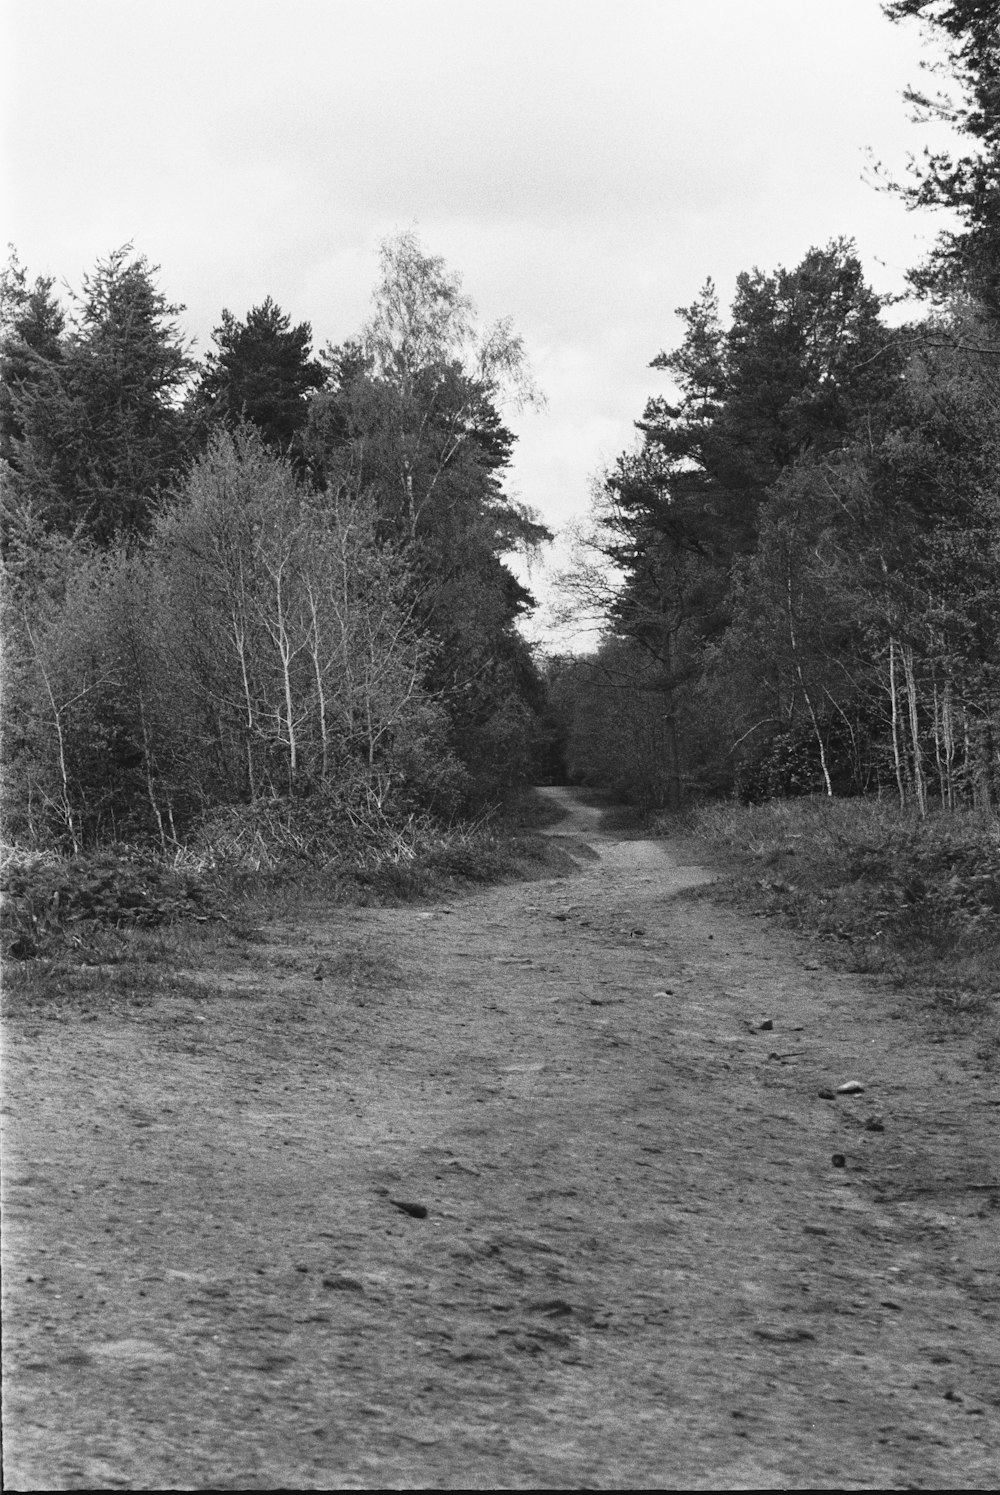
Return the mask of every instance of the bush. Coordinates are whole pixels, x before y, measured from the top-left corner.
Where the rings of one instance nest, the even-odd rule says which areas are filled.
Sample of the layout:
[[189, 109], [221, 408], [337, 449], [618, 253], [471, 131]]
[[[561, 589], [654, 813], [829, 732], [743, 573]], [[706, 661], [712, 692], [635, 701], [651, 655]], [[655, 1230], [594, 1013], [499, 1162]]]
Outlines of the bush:
[[99, 928], [152, 927], [191, 917], [202, 921], [221, 916], [218, 890], [199, 869], [167, 864], [140, 850], [126, 847], [88, 857], [66, 858], [54, 853], [9, 852], [0, 871], [0, 890], [3, 896], [2, 927], [6, 952], [18, 959], [31, 958], [61, 944], [84, 944]]
[[1000, 822], [993, 812], [934, 813], [923, 820], [882, 801], [814, 798], [743, 807], [732, 804], [709, 806], [687, 817], [686, 826], [735, 858], [738, 869], [733, 888], [742, 903], [790, 918], [797, 925], [845, 942], [866, 968], [916, 972], [926, 963], [969, 962], [964, 972], [955, 964], [955, 980], [965, 980], [972, 971], [975, 981], [996, 990], [1000, 958]]

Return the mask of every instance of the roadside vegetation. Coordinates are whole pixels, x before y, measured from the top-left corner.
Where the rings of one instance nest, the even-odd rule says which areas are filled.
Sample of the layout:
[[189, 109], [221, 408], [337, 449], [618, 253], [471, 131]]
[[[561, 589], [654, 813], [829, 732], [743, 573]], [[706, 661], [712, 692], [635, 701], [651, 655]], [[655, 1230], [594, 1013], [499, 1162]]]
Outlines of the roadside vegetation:
[[[110, 254], [68, 300], [13, 258], [0, 280], [0, 544], [4, 662], [2, 941], [15, 966], [75, 958], [162, 930], [236, 927], [240, 901], [408, 899], [558, 865], [558, 853], [529, 830], [546, 811], [518, 797], [531, 781], [568, 778], [630, 805], [608, 827], [626, 834], [703, 804], [691, 825], [738, 860], [740, 896], [844, 946], [861, 968], [924, 976], [966, 1000], [994, 993], [1000, 904], [1000, 166], [1000, 29], [994, 4], [891, 0], [890, 17], [923, 22], [945, 46], [956, 150], [915, 161], [910, 183], [888, 185], [914, 207], [950, 207], [955, 225], [910, 277], [913, 315], [903, 325], [869, 283], [849, 237], [810, 250], [796, 267], [741, 273], [727, 315], [710, 280], [681, 315], [683, 339], [651, 360], [668, 384], [643, 409], [636, 443], [604, 472], [563, 593], [567, 614], [600, 619], [601, 641], [593, 655], [540, 661], [518, 627], [535, 604], [508, 562], [552, 537], [504, 487], [516, 439], [505, 419], [536, 396], [521, 342], [505, 320], [483, 330], [457, 276], [406, 232], [386, 241], [370, 316], [356, 336], [313, 356], [311, 330], [267, 299], [241, 318], [224, 308], [207, 354], [196, 360], [153, 268], [128, 245]], [[918, 112], [946, 106], [912, 93]]]
[[816, 940], [823, 959], [856, 971], [880, 975], [956, 1014], [973, 1013], [1000, 1029], [1000, 819], [992, 812], [904, 814], [891, 802], [816, 797], [750, 806], [714, 804], [676, 816], [659, 816], [654, 823], [661, 834], [692, 836], [717, 856], [723, 876], [710, 895], [727, 899], [746, 912], [777, 917]]
[[657, 353], [649, 366], [667, 381], [642, 410], [636, 442], [598, 477], [590, 522], [578, 532], [576, 561], [562, 581], [566, 616], [602, 629], [593, 654], [549, 662], [549, 708], [570, 778], [630, 804], [608, 813], [607, 829], [696, 834], [733, 870], [720, 886], [747, 908], [787, 918], [855, 966], [933, 990], [954, 1006], [996, 1004], [1000, 958], [1000, 180], [1000, 14], [996, 5], [895, 0], [883, 7], [894, 22], [922, 24], [943, 50], [934, 95], [907, 93], [916, 118], [948, 118], [955, 146], [912, 161], [908, 181], [882, 183], [914, 209], [948, 207], [952, 224], [910, 276], [909, 319], [870, 286], [849, 237], [812, 248], [794, 268], [750, 269], [739, 275], [727, 313], [711, 280], [681, 317], [680, 345]]
[[[490, 883], [564, 875], [573, 867], [570, 857], [538, 829], [559, 814], [530, 789], [509, 795], [503, 805], [476, 820], [445, 826], [426, 820], [363, 854], [355, 847], [325, 847], [325, 857], [261, 830], [240, 855], [204, 844], [167, 857], [153, 849], [114, 845], [75, 855], [8, 848], [0, 864], [1, 926], [5, 954], [4, 1002], [7, 1014], [32, 1008], [56, 1017], [66, 1005], [84, 1013], [119, 1005], [145, 1007], [158, 997], [183, 993], [204, 999], [206, 988], [191, 977], [248, 962], [263, 967], [270, 965], [268, 925], [311, 908], [438, 901]], [[349, 948], [326, 974], [362, 986], [379, 976], [368, 954], [361, 960]]]
[[10, 991], [43, 978], [136, 964], [155, 930], [164, 960], [195, 931], [202, 946], [301, 898], [362, 902], [421, 898], [557, 865], [558, 853], [528, 831], [522, 793], [545, 759], [544, 680], [517, 624], [535, 604], [507, 562], [548, 539], [548, 531], [503, 490], [515, 438], [500, 413], [536, 398], [521, 344], [506, 321], [481, 329], [459, 277], [405, 232], [385, 242], [370, 317], [355, 338], [313, 357], [310, 323], [295, 324], [270, 298], [241, 318], [224, 308], [208, 354], [196, 360], [152, 266], [129, 246], [111, 253], [67, 300], [50, 276], [30, 277], [14, 255], [0, 281], [0, 504], [4, 662], [2, 936]]
[[683, 330], [678, 346], [650, 352], [658, 386], [638, 416], [634, 443], [596, 477], [591, 518], [578, 532], [576, 562], [563, 579], [567, 617], [603, 629], [597, 651], [550, 665], [550, 710], [560, 720], [569, 775], [641, 803], [676, 810], [702, 798], [735, 796], [748, 803], [803, 796], [894, 798], [904, 814], [993, 809], [1000, 801], [1000, 154], [1000, 12], [995, 4], [899, 0], [885, 7], [892, 20], [924, 22], [947, 55], [936, 71], [940, 97], [909, 96], [917, 111], [951, 121], [956, 147], [913, 161], [911, 181], [886, 185], [914, 207], [948, 207], [954, 224], [911, 278], [904, 322], [899, 300], [874, 291], [849, 236], [811, 248], [793, 267], [749, 268], [737, 277], [728, 308], [710, 279], [692, 304], [677, 309]]

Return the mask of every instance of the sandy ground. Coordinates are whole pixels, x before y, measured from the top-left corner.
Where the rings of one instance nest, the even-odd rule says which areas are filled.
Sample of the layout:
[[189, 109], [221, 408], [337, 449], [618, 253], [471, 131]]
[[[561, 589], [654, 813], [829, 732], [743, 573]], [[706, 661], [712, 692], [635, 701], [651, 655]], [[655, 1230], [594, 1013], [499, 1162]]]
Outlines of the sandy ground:
[[[973, 1034], [954, 1036], [901, 992], [822, 968], [794, 938], [689, 893], [709, 876], [670, 843], [609, 839], [568, 791], [549, 790], [569, 812], [557, 829], [581, 855], [576, 877], [503, 887], [432, 908], [306, 910], [268, 928], [254, 964], [198, 974], [157, 1003], [9, 1014], [4, 1049], [4, 1474], [7, 1489], [640, 1488], [994, 1488], [1000, 1481], [1000, 1204], [996, 1070]], [[823, 1098], [853, 1079], [861, 1093]]]

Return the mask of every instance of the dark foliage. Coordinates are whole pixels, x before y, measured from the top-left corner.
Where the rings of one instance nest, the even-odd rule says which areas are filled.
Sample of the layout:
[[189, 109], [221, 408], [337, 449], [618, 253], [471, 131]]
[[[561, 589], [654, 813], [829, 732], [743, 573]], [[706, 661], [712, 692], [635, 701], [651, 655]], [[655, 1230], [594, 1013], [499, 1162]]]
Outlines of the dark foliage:
[[966, 150], [926, 152], [911, 164], [910, 183], [893, 185], [911, 208], [944, 207], [957, 212], [961, 228], [942, 234], [928, 262], [910, 275], [918, 290], [939, 294], [961, 289], [977, 298], [992, 316], [1000, 318], [1000, 5], [994, 0], [893, 0], [882, 7], [892, 21], [918, 20], [945, 49], [945, 62], [930, 69], [940, 77], [951, 74], [944, 87], [935, 91], [912, 88], [905, 95], [915, 109], [917, 119], [945, 119], [955, 128]]
[[250, 422], [268, 445], [285, 454], [293, 452], [296, 437], [308, 419], [308, 396], [323, 386], [328, 375], [323, 365], [311, 357], [311, 326], [307, 321], [293, 327], [290, 318], [268, 296], [262, 304], [251, 309], [242, 323], [229, 310], [223, 310], [221, 324], [212, 332], [217, 349], [209, 353], [191, 400], [191, 413], [203, 433], [215, 422], [234, 428], [243, 422]]

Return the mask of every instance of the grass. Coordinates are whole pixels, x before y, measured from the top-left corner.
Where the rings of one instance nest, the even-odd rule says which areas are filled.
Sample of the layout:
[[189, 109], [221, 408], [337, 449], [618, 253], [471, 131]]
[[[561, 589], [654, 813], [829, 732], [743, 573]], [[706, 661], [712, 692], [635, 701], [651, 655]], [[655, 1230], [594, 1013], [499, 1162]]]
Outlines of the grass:
[[[7, 1016], [23, 1010], [131, 1006], [145, 1006], [159, 997], [187, 991], [203, 1000], [207, 988], [184, 973], [232, 967], [289, 968], [289, 957], [273, 949], [267, 926], [318, 907], [426, 902], [495, 883], [559, 875], [573, 869], [570, 857], [536, 828], [560, 812], [531, 790], [522, 792], [489, 817], [448, 827], [424, 821], [387, 842], [383, 855], [366, 846], [363, 855], [313, 859], [297, 854], [226, 861], [205, 848], [166, 859], [124, 845], [77, 857], [8, 851], [0, 868], [3, 905], [0, 927], [4, 955], [4, 1009]], [[332, 965], [330, 974], [350, 985], [371, 984], [378, 977], [376, 958], [351, 949]]]
[[[818, 935], [852, 969], [886, 975], [898, 983], [932, 990], [942, 1005], [969, 1012], [1000, 1008], [1000, 822], [995, 814], [977, 812], [935, 813], [922, 820], [884, 802], [811, 798], [744, 807], [731, 804], [712, 805], [670, 821], [671, 830], [691, 833], [709, 844], [729, 873], [722, 883], [730, 898], [746, 911], [779, 916], [801, 930]], [[664, 832], [669, 822], [662, 816], [658, 827]]]

